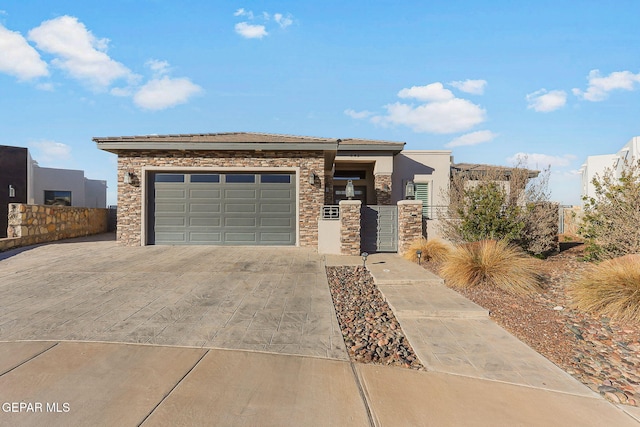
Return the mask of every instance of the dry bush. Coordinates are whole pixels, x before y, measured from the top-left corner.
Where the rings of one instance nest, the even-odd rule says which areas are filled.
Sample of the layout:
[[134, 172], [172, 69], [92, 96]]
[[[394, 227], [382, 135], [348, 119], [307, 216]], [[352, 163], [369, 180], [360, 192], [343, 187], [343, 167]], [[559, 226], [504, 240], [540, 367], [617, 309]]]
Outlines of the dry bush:
[[416, 251], [421, 249], [421, 261], [433, 261], [437, 263], [441, 263], [445, 260], [452, 249], [451, 245], [447, 242], [438, 238], [428, 239], [422, 238], [413, 242], [410, 246], [408, 250], [404, 255], [405, 258], [413, 262], [417, 262], [418, 259]]
[[439, 272], [449, 285], [455, 288], [463, 288], [479, 286], [496, 287], [512, 294], [526, 294], [540, 290], [540, 278], [537, 272], [537, 265], [539, 261], [526, 254], [519, 248], [504, 241], [485, 240], [478, 242], [470, 243], [457, 246], [452, 250]]
[[608, 260], [594, 266], [586, 271], [578, 281], [572, 284], [571, 294], [578, 309], [597, 314], [604, 315], [624, 321], [631, 321], [640, 323], [640, 255], [629, 255]]

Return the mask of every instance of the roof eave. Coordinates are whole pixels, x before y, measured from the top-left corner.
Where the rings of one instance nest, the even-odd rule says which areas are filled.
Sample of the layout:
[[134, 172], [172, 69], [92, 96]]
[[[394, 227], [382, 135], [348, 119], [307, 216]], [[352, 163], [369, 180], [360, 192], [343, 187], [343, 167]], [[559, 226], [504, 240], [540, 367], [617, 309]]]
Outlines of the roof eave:
[[102, 141], [94, 138], [98, 148], [105, 151], [114, 152], [139, 150], [186, 151], [200, 150], [209, 151], [276, 151], [333, 151], [337, 150], [337, 142], [290, 143], [245, 143], [233, 142], [223, 143], [217, 142], [213, 143], [201, 142], [156, 142], [152, 141], [138, 142], [110, 141]]

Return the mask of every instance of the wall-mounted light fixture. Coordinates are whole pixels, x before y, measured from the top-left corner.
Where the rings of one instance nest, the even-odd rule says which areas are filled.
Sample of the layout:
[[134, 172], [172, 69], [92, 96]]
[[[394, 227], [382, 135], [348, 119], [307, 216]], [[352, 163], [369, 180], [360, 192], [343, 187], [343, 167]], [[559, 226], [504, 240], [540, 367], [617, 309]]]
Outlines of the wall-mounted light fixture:
[[352, 200], [355, 195], [355, 191], [352, 180], [348, 180], [345, 189], [345, 194], [348, 200]]
[[405, 199], [406, 199], [410, 200], [415, 199], [415, 187], [413, 181], [408, 181], [405, 188]]
[[8, 186], [9, 190], [9, 196], [10, 198], [14, 198], [15, 196], [15, 188], [11, 185]]
[[391, 189], [390, 185], [388, 184], [384, 184], [383, 186], [383, 190], [386, 191], [390, 191]]
[[314, 185], [315, 184], [316, 174], [312, 171], [309, 173], [308, 182], [310, 185]]
[[134, 180], [135, 176], [133, 173], [134, 172], [125, 172], [124, 177], [124, 184], [132, 184]]

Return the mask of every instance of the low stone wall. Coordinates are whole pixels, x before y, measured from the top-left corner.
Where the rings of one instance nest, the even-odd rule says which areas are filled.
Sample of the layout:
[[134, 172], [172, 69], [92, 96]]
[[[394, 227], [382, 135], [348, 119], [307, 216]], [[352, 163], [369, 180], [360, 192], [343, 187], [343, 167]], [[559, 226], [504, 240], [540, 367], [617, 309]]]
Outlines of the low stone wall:
[[357, 200], [343, 200], [339, 202], [340, 210], [340, 250], [342, 255], [360, 255], [361, 241], [361, 201]]
[[17, 247], [107, 232], [108, 226], [108, 209], [75, 207], [14, 204], [9, 204], [7, 239], [0, 239], [0, 251]]

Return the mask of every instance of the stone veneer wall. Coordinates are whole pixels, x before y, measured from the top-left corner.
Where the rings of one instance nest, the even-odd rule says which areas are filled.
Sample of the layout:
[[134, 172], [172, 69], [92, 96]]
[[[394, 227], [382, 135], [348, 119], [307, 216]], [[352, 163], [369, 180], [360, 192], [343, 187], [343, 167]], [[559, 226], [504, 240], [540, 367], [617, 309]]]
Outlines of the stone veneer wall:
[[17, 204], [9, 204], [7, 239], [0, 239], [0, 251], [22, 246], [96, 234], [107, 232], [108, 216], [108, 209], [76, 207], [32, 205]]
[[360, 255], [361, 243], [361, 201], [357, 200], [343, 200], [339, 202], [340, 212], [340, 241], [341, 253], [344, 255]]
[[398, 253], [401, 255], [407, 251], [412, 242], [422, 237], [422, 200], [403, 200], [398, 202]]
[[[137, 246], [147, 242], [142, 242], [141, 230], [142, 224], [142, 207], [143, 203], [141, 183], [144, 166], [178, 169], [182, 167], [205, 167], [209, 168], [242, 167], [250, 171], [254, 168], [265, 167], [300, 167], [300, 176], [298, 200], [299, 208], [299, 245], [316, 247], [318, 243], [317, 234], [320, 212], [324, 199], [323, 173], [324, 169], [324, 156], [322, 151], [265, 151], [261, 152], [247, 151], [179, 151], [142, 150], [138, 151], [121, 151], [118, 156], [118, 219], [117, 238], [122, 245]], [[133, 172], [136, 177], [133, 184], [123, 184], [125, 172]], [[308, 184], [308, 176], [313, 171], [316, 175], [315, 185]]]
[[383, 174], [376, 174], [374, 181], [377, 203], [377, 205], [391, 205], [391, 199], [392, 177], [391, 175]]

